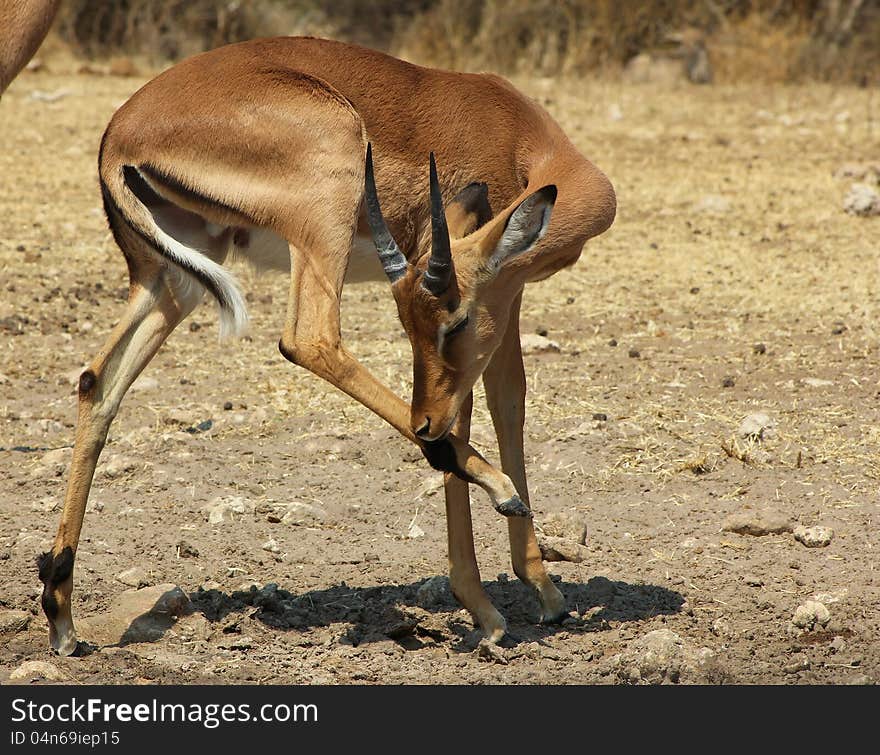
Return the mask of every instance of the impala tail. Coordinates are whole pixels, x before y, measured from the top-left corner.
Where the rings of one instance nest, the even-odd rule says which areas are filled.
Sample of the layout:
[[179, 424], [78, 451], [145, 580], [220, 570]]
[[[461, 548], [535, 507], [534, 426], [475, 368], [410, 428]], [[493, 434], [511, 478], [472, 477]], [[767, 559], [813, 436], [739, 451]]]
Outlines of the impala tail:
[[194, 282], [209, 292], [217, 301], [220, 319], [220, 338], [239, 335], [247, 329], [248, 321], [247, 307], [234, 275], [213, 259], [211, 255], [224, 257], [227, 246], [227, 239], [212, 239], [206, 232], [197, 237], [201, 244], [195, 241], [196, 234], [182, 232], [183, 224], [170, 222], [157, 210], [170, 203], [140, 167], [124, 164], [117, 170], [106, 171], [102, 163], [100, 173], [100, 182], [105, 212], [112, 232], [121, 249], [126, 250], [123, 223], [162, 258], [184, 274], [184, 279], [173, 282], [184, 297], [199, 294], [191, 289]]

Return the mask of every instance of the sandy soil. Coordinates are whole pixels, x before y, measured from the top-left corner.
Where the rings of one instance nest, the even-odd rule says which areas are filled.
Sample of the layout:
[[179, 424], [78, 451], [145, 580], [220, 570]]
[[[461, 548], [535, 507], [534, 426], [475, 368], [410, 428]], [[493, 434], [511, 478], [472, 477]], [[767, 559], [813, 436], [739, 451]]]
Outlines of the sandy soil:
[[[204, 304], [172, 337], [125, 400], [98, 470], [77, 562], [75, 616], [99, 620], [126, 587], [115, 576], [136, 567], [150, 584], [175, 583], [192, 596], [196, 609], [154, 642], [105, 647], [80, 658], [56, 658], [48, 651], [33, 557], [48, 547], [57, 527], [75, 421], [74, 382], [123, 310], [127, 270], [103, 219], [95, 174], [97, 147], [109, 115], [143, 80], [45, 72], [21, 76], [0, 103], [0, 374], [0, 608], [33, 613], [29, 626], [0, 640], [0, 681], [25, 661], [48, 661], [71, 683], [619, 683], [666, 681], [740, 683], [868, 683], [880, 680], [878, 345], [878, 218], [857, 218], [841, 211], [851, 179], [834, 178], [836, 168], [880, 155], [880, 102], [872, 91], [824, 87], [661, 88], [585, 80], [517, 82], [545, 105], [616, 185], [620, 211], [612, 231], [588, 244], [578, 266], [526, 291], [522, 332], [545, 332], [562, 350], [526, 358], [530, 391], [526, 442], [536, 523], [561, 512], [585, 519], [589, 532], [585, 562], [549, 564], [567, 598], [570, 616], [560, 627], [535, 625], [536, 604], [509, 567], [506, 528], [481, 490], [473, 493], [477, 553], [488, 590], [509, 621], [511, 635], [497, 654], [480, 652], [472, 621], [447, 595], [418, 596], [424, 581], [446, 570], [445, 522], [439, 480], [418, 453], [362, 407], [280, 357], [277, 348], [286, 281], [240, 270], [255, 321], [250, 338], [220, 345], [214, 308]], [[344, 308], [347, 340], [364, 362], [401, 395], [409, 395], [409, 350], [385, 285], [349, 287]], [[800, 525], [833, 527], [830, 545], [808, 549], [789, 532], [756, 536], [723, 530], [731, 514], [753, 519], [766, 510]], [[475, 446], [498, 459], [481, 393], [475, 415]], [[759, 442], [737, 436], [741, 420], [757, 411], [776, 424]], [[808, 600], [823, 602], [831, 617], [793, 629], [794, 611]], [[243, 513], [212, 526], [203, 506], [237, 502]]]

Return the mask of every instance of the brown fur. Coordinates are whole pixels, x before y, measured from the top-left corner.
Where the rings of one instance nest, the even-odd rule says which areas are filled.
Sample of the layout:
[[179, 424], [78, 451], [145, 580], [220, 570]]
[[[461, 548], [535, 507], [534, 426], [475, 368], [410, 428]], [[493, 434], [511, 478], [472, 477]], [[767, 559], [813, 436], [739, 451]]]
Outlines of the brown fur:
[[[212, 277], [237, 239], [236, 254], [254, 254], [253, 239], [262, 232], [289, 245], [290, 290], [279, 348], [287, 359], [321, 376], [381, 416], [450, 474], [445, 478], [453, 590], [493, 641], [501, 638], [506, 626], [481, 587], [473, 550], [466, 479], [485, 488], [499, 511], [529, 513], [521, 440], [525, 388], [517, 323], [523, 286], [575, 262], [586, 240], [606, 230], [615, 216], [615, 196], [608, 179], [576, 150], [547, 112], [497, 76], [431, 71], [361, 47], [313, 38], [256, 40], [213, 50], [180, 63], [147, 84], [115, 113], [102, 142], [99, 170], [110, 226], [129, 263], [131, 286], [129, 309], [90, 368], [93, 388], [81, 394], [73, 463], [54, 554], [76, 549], [92, 476], [110, 424], [126, 390], [175, 326], [197, 305], [201, 292], [192, 275], [234, 310], [234, 291]], [[392, 286], [400, 316], [413, 346], [414, 392], [410, 407], [367, 371], [345, 348], [340, 336], [339, 300], [358, 229], [363, 229], [364, 159], [367, 142], [372, 144], [378, 193], [388, 225], [409, 262], [407, 273]], [[427, 170], [429, 152], [435, 152], [443, 197], [452, 240], [455, 278], [442, 296], [431, 295], [420, 282], [431, 250]], [[562, 597], [545, 572], [529, 517], [508, 521], [514, 570], [537, 592], [545, 619], [557, 619], [564, 609]], [[504, 475], [467, 444], [473, 385], [483, 372], [500, 446]], [[499, 261], [499, 251], [521, 225], [512, 220], [538, 196], [542, 198], [544, 238]], [[69, 581], [52, 589], [59, 613], [50, 619], [52, 645], [65, 654], [75, 648]], [[183, 257], [162, 239], [165, 232], [185, 241]], [[468, 325], [452, 337], [444, 334], [468, 317]], [[431, 433], [415, 437], [430, 417]]]
[[0, 96], [16, 76], [34, 55], [48, 32], [60, 5], [60, 0], [0, 0]]

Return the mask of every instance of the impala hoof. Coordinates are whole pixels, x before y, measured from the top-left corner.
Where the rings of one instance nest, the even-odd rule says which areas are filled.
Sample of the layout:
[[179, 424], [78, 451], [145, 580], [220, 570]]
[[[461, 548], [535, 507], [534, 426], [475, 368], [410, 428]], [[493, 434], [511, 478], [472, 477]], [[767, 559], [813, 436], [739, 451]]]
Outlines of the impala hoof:
[[533, 516], [531, 511], [517, 495], [515, 495], [504, 501], [494, 504], [495, 509], [505, 517], [521, 517], [530, 518]]
[[50, 627], [49, 637], [51, 646], [59, 656], [70, 656], [76, 654], [79, 644], [75, 630], [71, 622], [69, 623], [59, 621], [54, 625]]

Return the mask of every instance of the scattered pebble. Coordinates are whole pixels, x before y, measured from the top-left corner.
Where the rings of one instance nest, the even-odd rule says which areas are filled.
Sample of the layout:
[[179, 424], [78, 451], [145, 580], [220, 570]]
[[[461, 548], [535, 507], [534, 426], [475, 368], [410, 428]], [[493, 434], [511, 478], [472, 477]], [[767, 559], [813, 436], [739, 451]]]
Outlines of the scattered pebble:
[[237, 497], [218, 497], [201, 507], [206, 516], [207, 520], [210, 524], [218, 524], [222, 522], [240, 521], [244, 516], [255, 513], [255, 504], [251, 501]]
[[809, 670], [811, 666], [809, 659], [804, 656], [798, 656], [783, 667], [783, 672], [787, 674], [797, 673], [803, 671]]
[[549, 562], [563, 562], [579, 563], [583, 562], [589, 554], [588, 550], [585, 546], [564, 538], [544, 536], [539, 539], [538, 544], [541, 552], [542, 560]]
[[722, 530], [739, 534], [759, 536], [792, 532], [795, 526], [794, 522], [783, 514], [770, 511], [756, 511], [749, 509], [742, 509], [729, 515], [722, 524]]
[[735, 387], [736, 379], [734, 376], [725, 376], [722, 381], [722, 387], [727, 388]]
[[32, 617], [30, 613], [24, 611], [14, 610], [0, 610], [0, 635], [13, 634], [22, 631], [26, 629]]
[[454, 602], [454, 599], [448, 577], [439, 575], [430, 578], [423, 583], [418, 589], [416, 593], [416, 603], [421, 607], [426, 609], [437, 608], [447, 606]]
[[639, 350], [635, 348], [631, 348], [628, 352], [628, 356], [631, 358], [640, 358], [640, 352]]
[[274, 538], [270, 538], [270, 539], [261, 545], [261, 549], [268, 552], [273, 553], [279, 553], [281, 549], [278, 544]]
[[849, 191], [844, 199], [843, 207], [846, 212], [854, 215], [866, 217], [880, 215], [880, 193], [873, 187], [866, 183], [855, 183], [850, 186]]
[[794, 535], [795, 539], [810, 548], [825, 547], [829, 545], [834, 535], [833, 528], [822, 526], [807, 527], [799, 526], [794, 531]]
[[752, 575], [748, 575], [743, 578], [743, 580], [747, 585], [756, 587], [760, 587], [764, 585], [764, 582], [762, 578]]
[[11, 672], [9, 679], [10, 682], [29, 682], [38, 679], [45, 679], [51, 681], [65, 681], [67, 678], [66, 674], [58, 667], [50, 663], [43, 661], [35, 661], [31, 660], [23, 663]]
[[121, 572], [116, 575], [116, 580], [127, 586], [136, 588], [146, 587], [151, 583], [145, 570], [139, 567], [132, 567]]
[[136, 379], [129, 389], [129, 392], [133, 392], [154, 390], [159, 387], [159, 382], [157, 378], [142, 375]]
[[77, 620], [79, 635], [101, 645], [125, 644], [143, 642], [152, 642], [158, 639], [174, 624], [177, 617], [189, 614], [193, 609], [191, 602], [181, 588], [171, 583], [167, 583], [139, 589], [129, 589], [116, 596], [110, 609], [104, 613]]
[[804, 378], [802, 382], [807, 386], [816, 388], [823, 387], [833, 386], [834, 382], [830, 380], [810, 377], [806, 377], [808, 378]]
[[177, 556], [180, 558], [195, 558], [199, 556], [199, 552], [196, 547], [184, 541], [180, 541], [177, 545]]
[[830, 613], [825, 605], [817, 601], [809, 600], [796, 609], [791, 622], [794, 627], [809, 631], [818, 625], [823, 627], [827, 625], [831, 618]]
[[765, 343], [756, 343], [753, 347], [753, 352], [756, 354], [765, 354], [767, 350]]
[[692, 211], [700, 213], [725, 213], [731, 210], [731, 201], [722, 196], [713, 194], [707, 194], [702, 197], [692, 205]]
[[414, 521], [412, 521], [408, 529], [407, 533], [407, 537], [412, 539], [424, 537], [426, 532]]
[[775, 433], [776, 422], [766, 414], [762, 412], [758, 412], [749, 415], [743, 419], [737, 431], [740, 438], [757, 441], [767, 439], [773, 436]]
[[652, 631], [632, 643], [628, 651], [612, 658], [612, 666], [621, 682], [632, 684], [661, 684], [718, 681], [726, 677], [727, 673], [719, 663], [715, 653], [709, 648], [692, 648], [676, 633], [664, 628]]
[[523, 334], [521, 337], [521, 348], [523, 354], [535, 354], [560, 352], [561, 349], [558, 343], [542, 335], [536, 334]]

